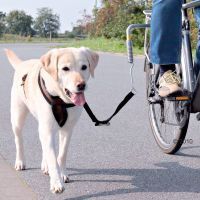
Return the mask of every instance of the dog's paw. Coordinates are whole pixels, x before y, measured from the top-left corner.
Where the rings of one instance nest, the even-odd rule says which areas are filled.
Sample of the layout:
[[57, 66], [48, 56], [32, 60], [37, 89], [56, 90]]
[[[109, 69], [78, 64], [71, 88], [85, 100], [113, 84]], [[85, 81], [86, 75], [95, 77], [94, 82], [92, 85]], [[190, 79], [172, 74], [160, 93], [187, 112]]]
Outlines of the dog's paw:
[[64, 183], [69, 183], [70, 181], [69, 177], [66, 175], [62, 173], [61, 172], [61, 177]]
[[54, 181], [52, 181], [51, 184], [50, 189], [52, 193], [62, 193], [64, 191], [64, 187], [60, 181], [58, 180]]
[[15, 165], [15, 169], [18, 171], [25, 170], [25, 163], [21, 160], [16, 160]]
[[42, 172], [46, 175], [49, 175], [49, 172], [47, 162], [43, 160], [41, 164], [41, 168]]

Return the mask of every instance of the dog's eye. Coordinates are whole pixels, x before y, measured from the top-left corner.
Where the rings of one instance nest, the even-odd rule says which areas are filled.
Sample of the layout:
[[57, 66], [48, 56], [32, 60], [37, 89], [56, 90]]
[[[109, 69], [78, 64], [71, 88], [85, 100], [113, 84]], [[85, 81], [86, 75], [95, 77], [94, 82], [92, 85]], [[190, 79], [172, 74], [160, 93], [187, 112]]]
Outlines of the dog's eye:
[[87, 68], [86, 64], [85, 66], [84, 64], [81, 69], [84, 70], [88, 69]]
[[69, 71], [70, 69], [67, 67], [66, 67], [61, 68], [65, 71]]

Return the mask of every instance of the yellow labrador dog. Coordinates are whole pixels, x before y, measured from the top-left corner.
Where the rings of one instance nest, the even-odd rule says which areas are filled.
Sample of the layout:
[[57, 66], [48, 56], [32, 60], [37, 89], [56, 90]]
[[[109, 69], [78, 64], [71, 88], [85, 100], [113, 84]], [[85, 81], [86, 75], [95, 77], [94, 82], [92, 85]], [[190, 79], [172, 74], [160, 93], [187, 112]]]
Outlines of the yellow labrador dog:
[[[60, 193], [64, 190], [63, 183], [69, 181], [64, 172], [65, 168], [67, 151], [74, 126], [81, 114], [82, 106], [85, 102], [84, 92], [86, 88], [89, 77], [94, 75], [94, 70], [97, 65], [99, 57], [98, 54], [85, 47], [79, 48], [64, 48], [51, 50], [44, 55], [39, 59], [33, 59], [25, 61], [20, 60], [12, 51], [7, 49], [5, 50], [9, 61], [14, 68], [15, 72], [11, 95], [11, 118], [12, 128], [15, 136], [16, 152], [16, 159], [15, 166], [16, 170], [21, 170], [25, 169], [25, 161], [23, 149], [22, 129], [28, 110], [36, 118], [39, 124], [39, 137], [41, 142], [43, 154], [41, 168], [44, 173], [50, 175], [50, 190], [54, 193]], [[55, 148], [55, 134], [52, 130], [56, 127], [59, 132], [59, 153], [56, 157]]]

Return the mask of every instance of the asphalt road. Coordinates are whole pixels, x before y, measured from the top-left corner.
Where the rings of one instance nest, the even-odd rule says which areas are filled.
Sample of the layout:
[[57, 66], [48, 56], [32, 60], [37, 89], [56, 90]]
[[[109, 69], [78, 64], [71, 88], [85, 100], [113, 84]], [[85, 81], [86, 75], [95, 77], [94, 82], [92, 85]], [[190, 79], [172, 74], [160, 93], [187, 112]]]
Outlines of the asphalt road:
[[[24, 130], [25, 150], [27, 170], [21, 172], [17, 172], [33, 190], [37, 195], [39, 199], [44, 199], [49, 200], [54, 199], [83, 200], [87, 199], [110, 200], [132, 200], [137, 199], [141, 200], [158, 199], [166, 200], [189, 199], [200, 199], [200, 126], [193, 115], [191, 119], [186, 141], [177, 155], [166, 155], [162, 153], [156, 145], [152, 135], [148, 119], [148, 108], [145, 99], [145, 75], [143, 72], [143, 57], [137, 57], [135, 63], [134, 77], [137, 94], [127, 105], [113, 120], [110, 127], [95, 127], [90, 120], [84, 111], [79, 122], [74, 131], [70, 146], [67, 162], [67, 170], [72, 183], [65, 184], [65, 190], [63, 194], [58, 195], [54, 195], [49, 192], [49, 177], [42, 174], [40, 170], [41, 154], [41, 147], [39, 141], [36, 121], [29, 115]], [[103, 119], [107, 117], [112, 113], [119, 102], [130, 89], [129, 70], [129, 66], [125, 56], [100, 53], [100, 61], [95, 74], [95, 79], [89, 81], [89, 87], [86, 95], [88, 103], [99, 118]], [[0, 45], [0, 154], [14, 167], [15, 152], [14, 138], [12, 134], [10, 120], [10, 93], [12, 81], [13, 71], [6, 58], [3, 51], [4, 48], [12, 48], [22, 59], [37, 58], [47, 51], [51, 45], [11, 45]], [[192, 140], [192, 144], [188, 142]]]

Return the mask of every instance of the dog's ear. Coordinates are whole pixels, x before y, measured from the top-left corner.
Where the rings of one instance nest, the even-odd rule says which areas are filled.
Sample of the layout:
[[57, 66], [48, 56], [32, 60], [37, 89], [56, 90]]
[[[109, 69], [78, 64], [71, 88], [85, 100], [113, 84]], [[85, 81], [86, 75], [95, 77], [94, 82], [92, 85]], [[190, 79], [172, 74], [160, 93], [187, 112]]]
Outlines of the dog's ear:
[[40, 60], [44, 68], [53, 78], [53, 79], [57, 81], [58, 79], [58, 53], [54, 50], [52, 50], [48, 52], [40, 58]]
[[79, 48], [84, 52], [86, 56], [89, 63], [89, 67], [90, 71], [92, 77], [94, 77], [94, 71], [98, 63], [99, 59], [99, 55], [88, 48], [83, 47]]

